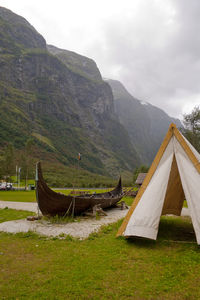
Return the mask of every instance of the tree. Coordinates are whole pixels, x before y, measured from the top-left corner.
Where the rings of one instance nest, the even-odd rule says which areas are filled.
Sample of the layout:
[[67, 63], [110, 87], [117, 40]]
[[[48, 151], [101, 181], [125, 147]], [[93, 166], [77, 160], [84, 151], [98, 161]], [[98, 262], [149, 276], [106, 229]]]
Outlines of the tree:
[[10, 142], [4, 150], [2, 160], [2, 173], [4, 176], [6, 181], [10, 180], [11, 175], [15, 174], [14, 173], [14, 151], [13, 146]]
[[3, 171], [3, 167], [4, 161], [2, 156], [0, 156], [0, 180], [4, 179], [3, 178], [3, 174], [4, 176]]
[[189, 114], [185, 114], [184, 116], [184, 120], [183, 120], [185, 128], [182, 131], [184, 135], [195, 148], [199, 153], [200, 151], [200, 107], [195, 107], [191, 113]]
[[22, 170], [25, 172], [23, 172], [25, 180], [25, 188], [27, 191], [28, 179], [30, 166], [31, 160], [31, 152], [33, 144], [33, 140], [31, 138], [27, 140], [25, 146], [24, 153], [23, 153], [21, 158], [22, 164]]

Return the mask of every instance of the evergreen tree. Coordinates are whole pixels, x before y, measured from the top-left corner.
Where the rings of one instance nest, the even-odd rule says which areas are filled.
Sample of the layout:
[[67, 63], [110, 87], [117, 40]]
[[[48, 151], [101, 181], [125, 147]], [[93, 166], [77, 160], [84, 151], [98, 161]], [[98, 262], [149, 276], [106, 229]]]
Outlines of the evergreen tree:
[[200, 107], [195, 107], [191, 113], [189, 114], [184, 115], [184, 121], [185, 128], [183, 129], [183, 133], [184, 135], [195, 148], [199, 153], [200, 151]]

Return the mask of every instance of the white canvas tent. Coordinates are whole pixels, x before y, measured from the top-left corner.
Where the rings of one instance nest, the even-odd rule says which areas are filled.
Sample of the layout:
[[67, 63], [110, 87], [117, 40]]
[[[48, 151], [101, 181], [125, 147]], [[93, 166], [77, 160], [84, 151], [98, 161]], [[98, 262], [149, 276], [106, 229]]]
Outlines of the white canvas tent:
[[177, 129], [175, 124], [171, 124], [163, 142], [135, 199], [124, 220], [116, 236], [124, 235], [125, 237], [136, 236], [148, 238], [156, 240], [157, 236], [159, 225], [161, 215], [172, 214], [180, 216], [184, 200], [186, 198], [198, 244], [200, 244], [200, 155], [188, 141], [183, 136]]

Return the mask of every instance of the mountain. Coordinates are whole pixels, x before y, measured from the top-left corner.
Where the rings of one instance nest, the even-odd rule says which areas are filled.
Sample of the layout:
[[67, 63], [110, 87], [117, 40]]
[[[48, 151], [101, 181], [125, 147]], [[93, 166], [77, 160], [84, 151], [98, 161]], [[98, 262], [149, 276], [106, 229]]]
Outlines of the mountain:
[[24, 18], [13, 13], [9, 10], [0, 6], [0, 48], [1, 53], [10, 54], [19, 54], [24, 47], [29, 48], [35, 48], [46, 49], [46, 44], [45, 40]]
[[38, 159], [48, 160], [52, 164], [58, 163], [62, 165], [74, 167], [77, 162], [77, 153], [82, 153], [80, 168], [95, 173], [115, 176], [121, 171], [130, 171], [141, 162], [131, 142], [126, 130], [120, 122], [115, 112], [112, 90], [107, 82], [103, 81], [95, 62], [88, 58], [66, 50], [59, 49], [53, 46], [47, 46], [44, 39], [26, 20], [7, 9], [0, 7], [0, 65], [1, 69], [0, 76], [0, 144], [3, 148], [8, 142], [12, 142], [16, 150], [20, 152], [28, 138], [32, 137], [35, 145], [33, 155]]
[[52, 45], [47, 45], [47, 48], [50, 53], [54, 55], [58, 58], [69, 68], [73, 71], [80, 74], [85, 77], [87, 77], [92, 80], [101, 81], [102, 77], [100, 72], [95, 62], [91, 59], [71, 51], [58, 48]]
[[120, 82], [116, 80], [111, 80], [109, 79], [105, 81], [111, 86], [114, 97], [114, 101], [115, 111], [118, 116], [121, 123], [127, 131], [134, 146], [136, 151], [140, 157], [140, 160], [145, 164], [149, 165], [152, 161], [169, 127], [170, 123], [175, 123], [178, 127], [182, 127], [180, 120], [172, 118], [169, 116], [162, 110], [146, 102], [141, 101], [133, 97]]

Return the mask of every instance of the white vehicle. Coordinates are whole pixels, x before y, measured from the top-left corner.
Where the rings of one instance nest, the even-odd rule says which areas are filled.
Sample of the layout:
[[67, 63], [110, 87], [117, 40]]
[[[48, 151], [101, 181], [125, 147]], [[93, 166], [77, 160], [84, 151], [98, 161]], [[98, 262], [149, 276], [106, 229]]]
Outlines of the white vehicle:
[[6, 182], [2, 182], [1, 184], [0, 182], [0, 190], [6, 190]]

